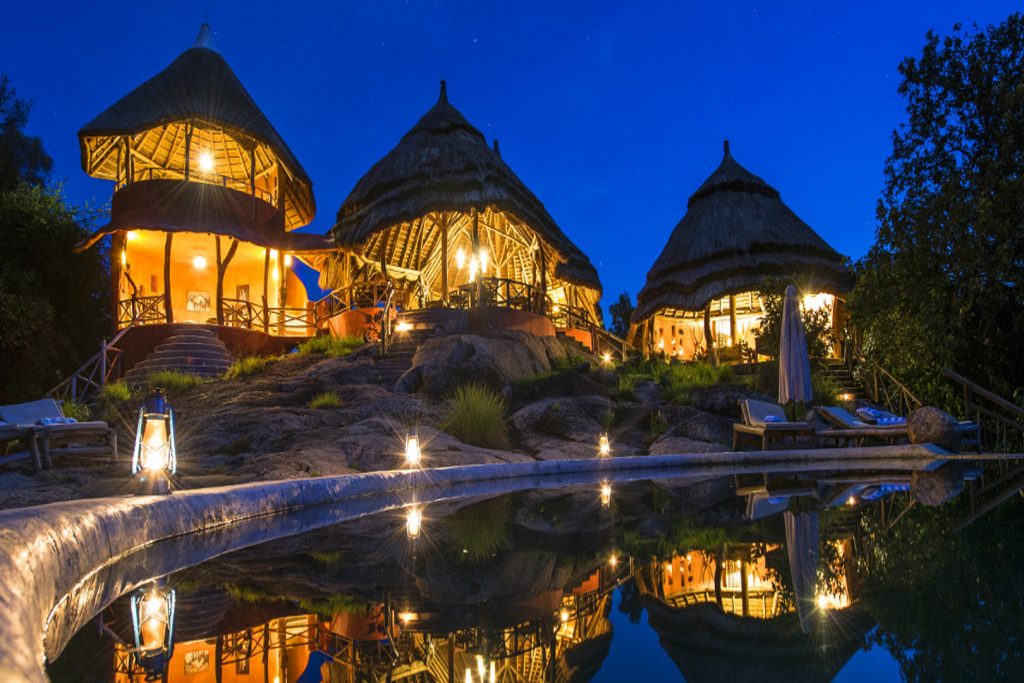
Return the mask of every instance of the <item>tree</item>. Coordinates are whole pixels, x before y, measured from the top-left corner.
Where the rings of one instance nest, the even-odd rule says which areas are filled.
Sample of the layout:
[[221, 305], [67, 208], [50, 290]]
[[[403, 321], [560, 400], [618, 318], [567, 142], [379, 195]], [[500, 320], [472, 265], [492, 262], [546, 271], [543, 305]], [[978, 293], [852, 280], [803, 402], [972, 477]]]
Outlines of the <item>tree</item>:
[[44, 184], [53, 162], [43, 149], [41, 140], [37, 137], [27, 136], [23, 130], [27, 122], [31, 104], [23, 99], [18, 98], [6, 75], [0, 75], [0, 191], [13, 189], [21, 182], [37, 185]]
[[3, 380], [0, 384], [0, 404], [37, 398], [97, 351], [100, 338], [109, 328], [109, 284], [106, 252], [96, 249], [77, 255], [72, 248], [87, 235], [92, 213], [66, 205], [60, 188], [42, 186], [50, 162], [37, 138], [28, 138], [20, 133], [28, 115], [28, 105], [16, 96], [4, 77], [0, 77], [0, 218], [0, 233], [5, 243], [0, 252], [0, 347], [3, 351]]
[[892, 135], [893, 148], [884, 170], [885, 187], [877, 208], [877, 242], [856, 268], [860, 277], [849, 301], [853, 323], [864, 336], [864, 353], [916, 389], [921, 399], [955, 409], [956, 396], [939, 372], [948, 366], [1006, 396], [1024, 384], [1024, 368], [1017, 358], [1024, 333], [1024, 124], [1024, 16], [1015, 13], [998, 25], [964, 32], [958, 24], [946, 38], [929, 31], [921, 56], [905, 58], [899, 68], [903, 80], [898, 91], [907, 101], [907, 120]]
[[630, 321], [634, 308], [628, 292], [622, 292], [616, 301], [609, 306], [609, 310], [612, 320], [610, 331], [617, 336], [625, 339], [630, 329]]

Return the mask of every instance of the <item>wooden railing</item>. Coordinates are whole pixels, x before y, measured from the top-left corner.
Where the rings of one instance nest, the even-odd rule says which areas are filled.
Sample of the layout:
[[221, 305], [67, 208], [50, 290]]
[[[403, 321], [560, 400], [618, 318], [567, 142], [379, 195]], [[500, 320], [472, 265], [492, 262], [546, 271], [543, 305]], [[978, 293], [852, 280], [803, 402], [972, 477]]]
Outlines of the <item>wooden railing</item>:
[[313, 310], [302, 307], [265, 307], [261, 304], [240, 299], [223, 298], [224, 325], [266, 332], [279, 335], [312, 336], [316, 331], [316, 323]]
[[[277, 207], [277, 201], [273, 193], [258, 187], [253, 187], [249, 179], [239, 179], [221, 174], [202, 172], [190, 167], [188, 182], [197, 182], [225, 187], [256, 197], [273, 206]], [[185, 181], [184, 167], [178, 168], [149, 167], [135, 170], [132, 176], [131, 182], [141, 182], [149, 180], [178, 180]], [[125, 187], [128, 183], [122, 178], [115, 187], [115, 192]]]
[[907, 386], [888, 371], [873, 361], [861, 358], [860, 362], [859, 377], [861, 383], [867, 391], [869, 397], [875, 404], [888, 411], [905, 417], [914, 410], [921, 407], [922, 403]]
[[166, 315], [163, 295], [140, 297], [136, 296], [118, 301], [118, 326], [121, 327], [138, 324], [157, 323], [162, 323], [166, 321]]
[[564, 306], [559, 306], [557, 312], [552, 311], [552, 318], [556, 325], [561, 327], [584, 330], [591, 334], [594, 353], [601, 355], [605, 353], [615, 354], [619, 356], [622, 362], [626, 361], [630, 353], [635, 353], [635, 349], [625, 340], [593, 322], [585, 313], [572, 307]]
[[90, 399], [109, 383], [121, 378], [121, 350], [116, 345], [129, 328], [123, 328], [109, 341], [103, 340], [99, 351], [86, 361], [69, 376], [46, 393], [57, 400], [64, 401], [69, 400], [82, 403]]
[[1007, 453], [1024, 451], [1024, 409], [970, 380], [947, 368], [942, 370], [942, 374], [962, 389], [964, 417], [979, 424], [981, 435], [981, 446], [984, 451]]

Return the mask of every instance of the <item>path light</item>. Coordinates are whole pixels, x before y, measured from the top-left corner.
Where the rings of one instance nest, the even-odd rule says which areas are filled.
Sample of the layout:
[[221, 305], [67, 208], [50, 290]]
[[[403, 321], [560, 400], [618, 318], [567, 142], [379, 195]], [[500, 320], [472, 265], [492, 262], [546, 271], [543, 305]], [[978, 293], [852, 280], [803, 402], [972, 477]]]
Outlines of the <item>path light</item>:
[[407, 465], [414, 467], [420, 464], [422, 454], [418, 435], [414, 434], [412, 435], [407, 435], [405, 443], [405, 459]]
[[417, 538], [420, 534], [422, 522], [422, 511], [417, 507], [412, 507], [407, 511], [406, 528], [408, 538], [413, 539]]
[[611, 353], [606, 351], [602, 354], [601, 359], [602, 357], [602, 362], [606, 365], [611, 365]]
[[609, 558], [609, 564], [611, 568], [616, 569], [618, 562], [618, 558], [616, 554], [612, 553]]
[[852, 495], [850, 496], [849, 496], [846, 502], [846, 505], [851, 506], [855, 506], [857, 503], [857, 499]]
[[603, 508], [607, 508], [610, 506], [610, 502], [612, 493], [612, 488], [610, 483], [602, 483], [600, 490], [600, 498], [601, 504]]
[[603, 433], [599, 438], [598, 445], [599, 457], [610, 457], [610, 443], [609, 438], [607, 433]]
[[173, 637], [175, 594], [174, 590], [163, 592], [155, 582], [149, 586], [139, 589], [131, 598], [131, 613], [135, 646], [131, 652], [139, 666], [146, 671], [148, 681], [162, 678], [173, 653]]
[[143, 473], [154, 489], [150, 492], [168, 492], [167, 488], [166, 475], [176, 473], [176, 454], [173, 411], [167, 403], [163, 390], [155, 387], [139, 410], [132, 464], [132, 475]]

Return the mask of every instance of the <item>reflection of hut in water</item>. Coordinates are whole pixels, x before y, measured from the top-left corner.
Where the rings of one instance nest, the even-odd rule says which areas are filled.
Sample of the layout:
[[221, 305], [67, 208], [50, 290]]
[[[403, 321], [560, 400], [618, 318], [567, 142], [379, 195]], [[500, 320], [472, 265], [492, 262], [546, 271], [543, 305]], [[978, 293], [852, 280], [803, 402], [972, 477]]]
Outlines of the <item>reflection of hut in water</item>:
[[[333, 231], [342, 256], [327, 268], [324, 284], [332, 287], [350, 313], [331, 324], [342, 328], [358, 319], [355, 309], [376, 305], [386, 280], [397, 284], [397, 302], [403, 311], [422, 309], [489, 309], [477, 316], [542, 331], [547, 315], [560, 322], [600, 323], [596, 305], [602, 291], [598, 277], [590, 261], [560, 229], [545, 208], [478, 131], [448, 102], [444, 82], [437, 102], [397, 144], [360, 179], [340, 207]], [[436, 312], [421, 320], [459, 319]], [[414, 315], [407, 319], [415, 325], [419, 319]]]

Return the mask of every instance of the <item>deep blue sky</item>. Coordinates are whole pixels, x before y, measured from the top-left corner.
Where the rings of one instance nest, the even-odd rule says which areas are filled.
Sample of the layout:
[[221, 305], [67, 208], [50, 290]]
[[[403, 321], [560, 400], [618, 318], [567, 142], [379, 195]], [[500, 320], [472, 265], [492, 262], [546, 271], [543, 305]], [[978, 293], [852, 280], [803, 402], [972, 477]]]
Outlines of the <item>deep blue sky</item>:
[[919, 54], [927, 29], [947, 34], [955, 22], [991, 24], [1020, 9], [1019, 0], [931, 0], [915, 3], [510, 2], [506, 3], [393, 1], [329, 2], [179, 2], [154, 2], [8, 3], [0, 33], [0, 71], [8, 74], [19, 94], [35, 102], [29, 131], [41, 136], [72, 201], [108, 202], [113, 185], [83, 176], [75, 134], [80, 126], [188, 48], [207, 13], [217, 46], [312, 177], [319, 210], [311, 228], [325, 232], [353, 184], [435, 101], [440, 77], [448, 79], [450, 100], [490, 139], [500, 139], [503, 156], [599, 269], [607, 302], [624, 289], [634, 295], [684, 210], [687, 198], [720, 161], [722, 139], [729, 137], [736, 160], [774, 185], [789, 205], [841, 253], [860, 258], [874, 240], [874, 209], [891, 132], [904, 117], [896, 67], [904, 56]]

